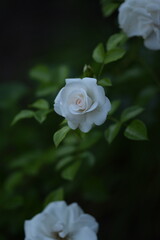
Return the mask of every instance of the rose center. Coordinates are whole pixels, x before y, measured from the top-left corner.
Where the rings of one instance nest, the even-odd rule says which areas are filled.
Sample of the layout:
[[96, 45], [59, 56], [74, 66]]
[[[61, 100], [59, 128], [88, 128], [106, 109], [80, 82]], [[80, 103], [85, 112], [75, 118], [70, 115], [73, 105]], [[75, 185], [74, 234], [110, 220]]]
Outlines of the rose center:
[[69, 96], [68, 101], [69, 109], [72, 114], [82, 114], [84, 113], [91, 107], [92, 103], [93, 103], [91, 98], [89, 97], [84, 89], [78, 89], [80, 90], [76, 90], [72, 92]]
[[76, 104], [79, 105], [83, 102], [82, 101], [79, 97], [76, 101]]
[[59, 232], [53, 232], [52, 235], [53, 238], [57, 240], [69, 240], [68, 236], [62, 237], [59, 236]]

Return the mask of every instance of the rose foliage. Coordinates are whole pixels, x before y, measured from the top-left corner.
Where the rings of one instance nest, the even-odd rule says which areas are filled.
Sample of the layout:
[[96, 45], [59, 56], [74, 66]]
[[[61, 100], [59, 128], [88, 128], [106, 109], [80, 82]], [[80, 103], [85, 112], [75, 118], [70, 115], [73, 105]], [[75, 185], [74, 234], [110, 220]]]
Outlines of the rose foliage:
[[[12, 81], [0, 83], [0, 134], [1, 167], [0, 180], [0, 240], [13, 240], [17, 239], [36, 240], [126, 240], [130, 239], [153, 240], [160, 240], [160, 209], [159, 205], [160, 193], [160, 150], [159, 146], [160, 132], [160, 69], [159, 65], [160, 57], [160, 0], [99, 0], [79, 0], [75, 1], [46, 1], [42, 5], [34, 1], [16, 5], [13, 12], [9, 3], [3, 5], [12, 16], [13, 22], [5, 19], [4, 23], [9, 41], [3, 59], [8, 65], [3, 75], [8, 76], [12, 70], [17, 71], [16, 82]], [[27, 50], [18, 53], [19, 63], [18, 68], [7, 59], [12, 48], [12, 56], [27, 43]], [[14, 42], [9, 46], [11, 39], [11, 33], [17, 38], [19, 45]], [[21, 14], [16, 14], [18, 6]], [[51, 14], [55, 6], [56, 14]], [[32, 9], [35, 16], [30, 16]], [[44, 17], [39, 22], [38, 16]], [[34, 47], [29, 45], [35, 41]], [[26, 57], [24, 62], [20, 56]], [[16, 27], [11, 28], [15, 21]], [[28, 72], [22, 71], [26, 67]]]

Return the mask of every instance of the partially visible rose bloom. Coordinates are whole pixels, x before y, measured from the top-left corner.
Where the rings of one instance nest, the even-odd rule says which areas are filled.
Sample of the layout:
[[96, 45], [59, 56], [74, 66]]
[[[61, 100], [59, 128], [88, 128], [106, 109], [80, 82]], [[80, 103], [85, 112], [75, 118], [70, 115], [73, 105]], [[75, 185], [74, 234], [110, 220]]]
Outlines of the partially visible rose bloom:
[[98, 223], [96, 222], [95, 218], [88, 214], [85, 214], [81, 208], [75, 203], [68, 205], [63, 201], [58, 201], [49, 204], [42, 212], [36, 215], [30, 220], [25, 221], [25, 240], [97, 240]]
[[120, 26], [129, 37], [135, 36], [139, 36], [143, 37], [144, 41], [144, 45], [148, 48], [154, 50], [159, 50], [160, 48], [160, 0], [127, 0], [120, 6], [119, 10], [119, 14], [118, 18]]
[[54, 106], [54, 110], [60, 115], [64, 117], [68, 122], [69, 127], [72, 129], [80, 128], [81, 132], [88, 132], [92, 128], [93, 124], [99, 125], [103, 124], [106, 119], [107, 115], [111, 108], [111, 105], [109, 100], [105, 95], [103, 87], [97, 85], [97, 80], [93, 78], [84, 78], [82, 79], [78, 78], [73, 79], [66, 79], [66, 85], [60, 91], [57, 96], [55, 100]]

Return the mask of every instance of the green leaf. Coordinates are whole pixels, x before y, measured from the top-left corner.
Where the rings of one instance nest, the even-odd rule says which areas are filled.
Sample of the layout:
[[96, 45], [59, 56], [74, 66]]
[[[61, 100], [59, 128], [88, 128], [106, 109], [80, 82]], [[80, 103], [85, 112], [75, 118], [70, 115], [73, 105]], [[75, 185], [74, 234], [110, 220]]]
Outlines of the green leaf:
[[148, 138], [147, 129], [145, 125], [142, 121], [135, 119], [137, 120], [133, 120], [127, 127], [124, 132], [124, 136], [128, 138], [128, 139], [135, 140], [148, 140]]
[[104, 4], [102, 7], [103, 16], [106, 17], [110, 17], [108, 16], [112, 15], [113, 12], [118, 8], [119, 4], [115, 3], [111, 3], [107, 4]]
[[144, 109], [142, 107], [138, 106], [134, 105], [136, 106], [132, 106], [128, 108], [127, 108], [122, 112], [121, 117], [121, 122], [125, 122], [135, 117], [144, 111]]
[[51, 84], [43, 85], [39, 87], [39, 88], [36, 92], [36, 96], [39, 97], [44, 97], [49, 95], [53, 95], [57, 90], [57, 86], [53, 85], [53, 83]]
[[124, 49], [120, 48], [116, 48], [109, 50], [106, 54], [104, 62], [106, 64], [116, 61], [122, 58], [126, 52]]
[[87, 150], [92, 147], [99, 141], [102, 136], [102, 133], [98, 131], [92, 131], [88, 133], [88, 135], [87, 133], [83, 139], [83, 141], [81, 141], [78, 147], [78, 151], [83, 152], [85, 150]]
[[61, 159], [61, 161], [60, 159], [56, 165], [56, 170], [59, 170], [63, 168], [71, 162], [73, 161], [73, 156], [68, 156], [64, 158]]
[[[72, 142], [71, 145], [66, 144], [62, 146], [57, 149], [56, 150], [56, 157], [59, 158], [64, 158], [68, 156], [72, 156], [72, 155], [77, 148], [76, 146], [72, 145]], [[68, 138], [69, 140], [69, 137]]]
[[112, 101], [111, 104], [111, 109], [109, 113], [109, 115], [111, 115], [116, 112], [116, 111], [120, 105], [120, 101], [118, 100], [114, 100], [116, 101]]
[[47, 116], [47, 114], [51, 112], [53, 110], [39, 110], [35, 112], [35, 116], [34, 116], [36, 120], [40, 123], [42, 123], [46, 120]]
[[14, 81], [12, 84], [10, 81], [10, 84], [4, 82], [3, 84], [1, 81], [0, 88], [0, 109], [4, 109], [6, 110], [10, 109], [14, 106], [15, 106], [18, 100], [19, 102], [21, 98], [25, 96], [28, 91], [28, 87], [21, 82], [17, 83]]
[[156, 85], [155, 86], [151, 85], [149, 85], [147, 86], [141, 90], [141, 91], [138, 95], [138, 97], [137, 102], [141, 104], [139, 105], [147, 105], [151, 99], [153, 99], [156, 94], [158, 91], [158, 89]]
[[98, 44], [98, 45], [94, 50], [92, 56], [95, 61], [99, 63], [103, 63], [105, 58], [105, 51], [104, 47], [102, 43]]
[[65, 118], [60, 124], [61, 127], [66, 125], [67, 124], [67, 120]]
[[11, 124], [12, 126], [16, 123], [22, 119], [35, 117], [35, 115], [34, 111], [28, 110], [23, 110], [15, 116]]
[[5, 187], [5, 189], [9, 192], [13, 190], [19, 185], [21, 184], [23, 177], [23, 173], [21, 172], [15, 172], [9, 176], [7, 180], [6, 178]]
[[106, 131], [105, 132], [105, 137], [109, 144], [112, 143], [112, 142], [115, 138], [119, 132], [121, 127], [121, 123], [119, 122], [116, 123], [111, 125], [110, 125]]
[[99, 82], [98, 80], [98, 84], [100, 84], [100, 85], [105, 87], [106, 86], [112, 86], [112, 83], [110, 79], [108, 78], [105, 78], [101, 79]]
[[30, 77], [34, 79], [40, 81], [38, 82], [46, 83], [50, 81], [51, 75], [48, 67], [44, 65], [38, 65], [36, 66], [32, 69], [31, 70], [29, 73]]
[[[64, 83], [64, 79], [67, 78], [67, 77], [69, 73], [69, 71], [68, 66], [62, 65], [58, 66], [57, 67], [57, 78], [59, 83], [62, 83], [60, 82]], [[53, 77], [56, 77], [56, 75], [54, 72]]]
[[54, 201], [60, 201], [64, 199], [64, 189], [63, 188], [59, 188], [53, 191], [46, 197], [44, 205], [45, 205], [45, 206]]
[[74, 162], [62, 171], [61, 176], [65, 179], [69, 180], [73, 180], [74, 179], [76, 174], [78, 171], [81, 164], [81, 161], [79, 160], [77, 160]]
[[67, 126], [65, 126], [59, 130], [54, 134], [53, 139], [54, 142], [56, 147], [58, 147], [58, 146], [62, 141], [70, 130], [71, 129]]
[[80, 155], [81, 160], [82, 159], [85, 159], [85, 163], [86, 161], [89, 166], [94, 166], [94, 165], [96, 161], [94, 154], [90, 153], [92, 152], [86, 151], [84, 152]]
[[113, 35], [108, 39], [107, 44], [107, 50], [109, 51], [113, 49], [118, 47], [120, 44], [124, 43], [127, 38], [127, 36], [122, 32], [120, 33], [118, 33]]
[[32, 107], [39, 109], [48, 110], [49, 108], [49, 103], [44, 99], [40, 99], [36, 101], [29, 106]]
[[[11, 196], [7, 196], [7, 198], [4, 204], [3, 203], [4, 209], [8, 209], [9, 211], [13, 211], [13, 208], [15, 212], [15, 208], [16, 209], [20, 207], [23, 207], [24, 205], [24, 197], [21, 197], [23, 196], [18, 194], [18, 192], [16, 195], [12, 193], [8, 195], [10, 195]], [[10, 198], [12, 198], [12, 201], [10, 201]], [[22, 179], [21, 182], [23, 182]], [[1, 240], [1, 236], [0, 238]]]

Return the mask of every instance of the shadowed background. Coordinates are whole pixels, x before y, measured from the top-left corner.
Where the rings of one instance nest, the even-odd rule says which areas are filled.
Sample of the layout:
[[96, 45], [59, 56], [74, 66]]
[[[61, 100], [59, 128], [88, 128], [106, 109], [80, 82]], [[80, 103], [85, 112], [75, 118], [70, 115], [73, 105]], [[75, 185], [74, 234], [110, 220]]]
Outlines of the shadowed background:
[[[26, 119], [10, 127], [12, 119], [21, 109], [25, 109], [39, 97], [46, 97], [51, 107], [59, 87], [65, 84], [62, 76], [71, 77], [77, 77], [81, 76], [84, 64], [92, 63], [92, 51], [99, 42], [105, 42], [110, 35], [118, 31], [117, 12], [107, 19], [102, 16], [101, 5], [98, 0], [86, 0], [47, 1], [43, 2], [35, 1], [6, 1], [0, 3], [1, 32], [0, 103], [1, 116], [0, 121], [0, 149], [1, 153], [0, 174], [0, 240], [10, 239], [11, 240], [24, 238], [23, 228], [24, 220], [32, 217], [43, 209], [47, 196], [56, 189], [64, 187], [65, 191], [65, 199], [69, 203], [75, 201], [79, 203], [86, 212], [94, 215], [100, 224], [99, 239], [116, 240], [139, 239], [160, 240], [160, 213], [159, 209], [160, 193], [160, 156], [159, 143], [160, 133], [159, 120], [160, 116], [159, 109], [160, 104], [159, 91], [153, 79], [159, 79], [160, 72], [159, 68], [160, 52], [154, 52], [144, 49], [142, 39], [131, 39], [128, 46], [129, 52], [125, 59], [107, 66], [104, 72], [108, 72], [113, 79], [113, 88], [107, 89], [110, 99], [120, 99], [122, 104], [117, 114], [117, 118], [123, 108], [137, 103], [146, 109], [140, 118], [147, 124], [150, 141], [144, 142], [136, 142], [125, 139], [121, 131], [119, 135], [110, 146], [106, 141], [102, 133], [110, 122], [109, 120], [101, 127], [88, 134], [88, 138], [79, 142], [75, 135], [74, 144], [71, 136], [58, 150], [55, 149], [52, 138], [53, 134], [58, 128], [62, 118], [51, 112], [44, 124], [39, 124], [33, 119]], [[88, 151], [92, 154], [84, 158], [82, 164], [73, 181], [65, 180], [56, 169], [57, 158], [59, 162], [70, 153], [72, 145], [78, 148]], [[55, 88], [53, 94], [45, 95], [39, 87], [39, 80], [33, 78], [32, 70], [36, 66], [46, 66], [50, 69]], [[77, 159], [77, 153], [72, 155]], [[139, 57], [142, 61], [138, 62]]]

